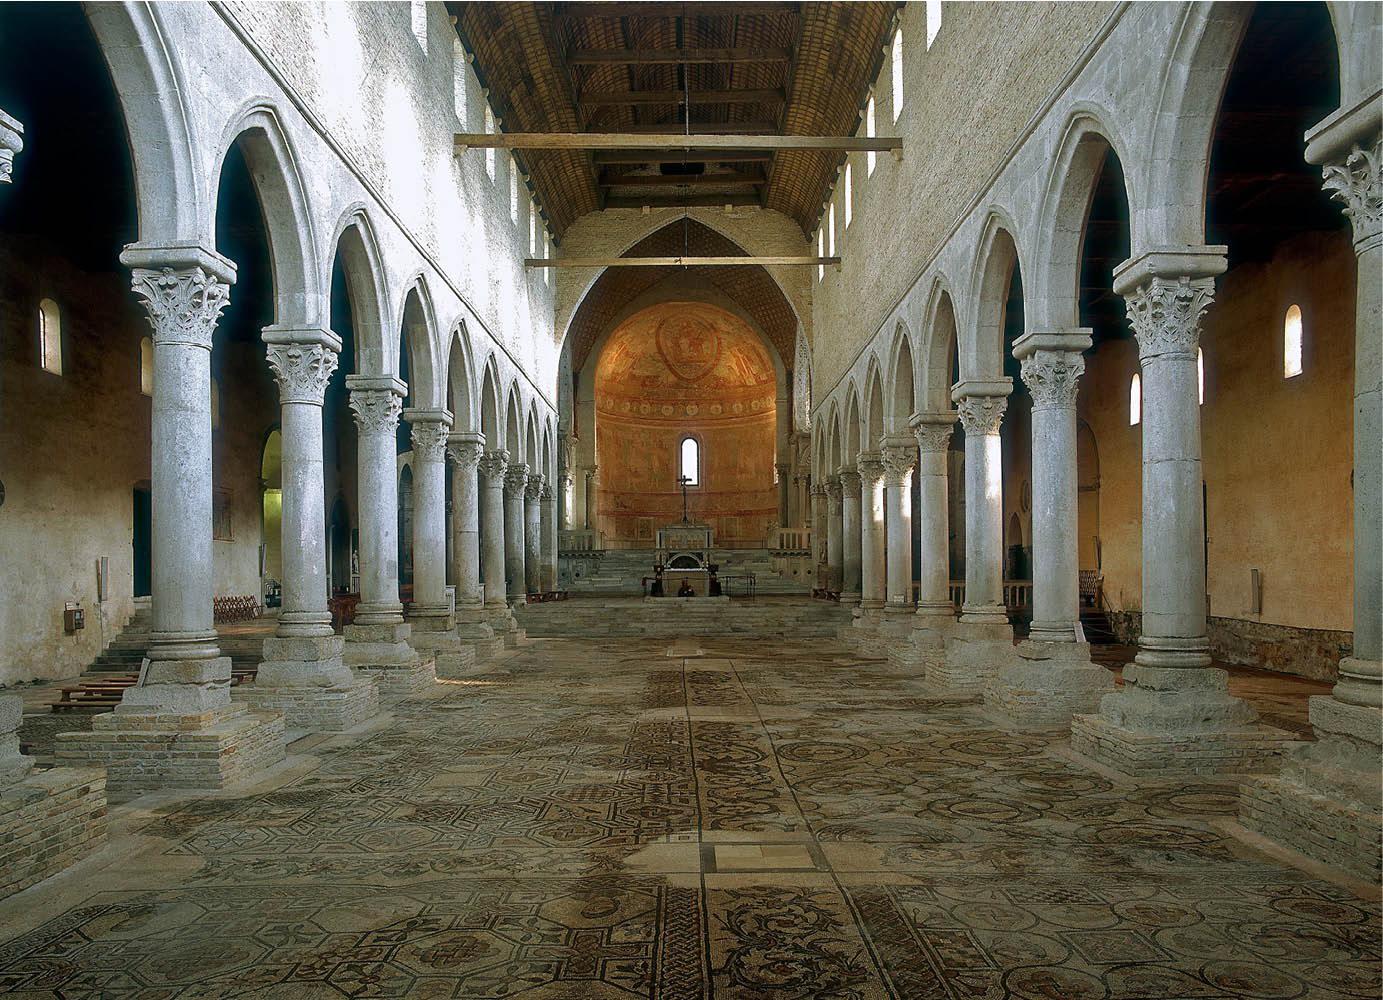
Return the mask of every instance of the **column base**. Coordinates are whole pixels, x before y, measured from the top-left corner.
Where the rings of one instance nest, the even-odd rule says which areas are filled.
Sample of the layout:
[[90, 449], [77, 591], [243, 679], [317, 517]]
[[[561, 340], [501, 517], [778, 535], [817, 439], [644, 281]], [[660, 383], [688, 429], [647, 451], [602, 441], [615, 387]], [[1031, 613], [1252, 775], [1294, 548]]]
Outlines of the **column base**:
[[420, 632], [446, 632], [452, 630], [455, 625], [455, 618], [451, 611], [445, 606], [438, 608], [424, 608], [414, 605], [408, 616], [407, 623], [411, 625], [412, 631], [415, 635]]
[[1297, 747], [1285, 754], [1280, 776], [1256, 778], [1240, 786], [1239, 819], [1244, 826], [1315, 859], [1377, 885], [1383, 874], [1383, 785], [1380, 781], [1380, 760], [1383, 756], [1383, 715], [1377, 707], [1342, 703], [1329, 695], [1310, 698], [1310, 717], [1318, 742]]
[[[283, 712], [286, 728], [316, 731], [341, 731], [350, 729], [378, 713], [378, 692], [374, 680], [357, 674], [343, 658], [344, 640], [337, 635], [308, 638], [271, 637], [264, 642], [265, 661], [261, 664], [254, 683], [241, 685], [234, 690], [233, 699], [257, 710]], [[353, 626], [347, 628], [374, 629], [382, 626]]]
[[1017, 661], [1004, 665], [984, 688], [985, 705], [1021, 726], [1066, 726], [1075, 714], [1092, 712], [1098, 708], [1102, 697], [1115, 690], [1115, 678], [1109, 670], [1091, 662], [1088, 643], [1046, 642], [1028, 640], [1016, 647]]
[[840, 594], [840, 603], [850, 606], [857, 606], [861, 599], [861, 592], [857, 591], [842, 591]]
[[167, 660], [150, 660], [141, 683], [126, 689], [122, 694], [121, 707], [130, 707], [141, 713], [181, 716], [194, 716], [223, 711], [231, 705], [230, 684], [232, 665], [230, 657], [219, 657]]
[[984, 616], [977, 622], [962, 616], [952, 624], [945, 638], [944, 655], [928, 673], [928, 684], [938, 691], [950, 693], [980, 693], [1001, 668], [1014, 662], [1017, 656], [1012, 640], [1012, 630], [1005, 617], [1001, 623]]
[[[421, 661], [433, 660], [434, 666], [434, 678], [454, 679], [463, 676], [473, 668], [476, 658], [476, 649], [470, 644], [465, 642], [453, 632], [415, 631], [409, 637], [408, 643], [419, 655]], [[386, 693], [394, 693], [385, 687]], [[385, 682], [381, 679], [382, 688]]]
[[0, 789], [0, 900], [13, 895], [73, 865], [105, 844], [107, 837], [106, 773], [102, 769], [57, 767], [40, 773]]
[[487, 606], [486, 613], [489, 617], [491, 627], [495, 634], [502, 638], [504, 649], [516, 648], [525, 637], [525, 632], [519, 626], [511, 608], [506, 605], [498, 608]]
[[159, 790], [214, 790], [239, 788], [260, 778], [265, 770], [285, 757], [284, 716], [277, 711], [261, 712], [239, 703], [219, 711], [192, 715], [143, 713], [123, 705], [112, 712], [94, 716], [91, 731], [58, 734], [57, 758], [60, 764], [78, 767], [106, 766], [106, 796], [115, 800]]
[[436, 681], [436, 662], [432, 656], [422, 657], [412, 644], [413, 635], [412, 624], [407, 621], [376, 625], [350, 625], [345, 627], [344, 662], [378, 683], [380, 696], [407, 696], [428, 690]]
[[890, 666], [905, 672], [914, 679], [922, 680], [926, 678], [930, 669], [935, 667], [944, 657], [944, 640], [941, 635], [930, 629], [916, 629], [915, 617], [907, 623], [907, 629], [888, 643], [887, 657]]
[[1071, 749], [1133, 776], [1207, 775], [1273, 771], [1293, 741], [1289, 733], [1258, 724], [1256, 714], [1246, 702], [1227, 693], [1227, 673], [1222, 669], [1153, 667], [1135, 662], [1124, 669], [1125, 688], [1101, 698], [1098, 714], [1078, 715], [1071, 720]]
[[455, 632], [462, 642], [472, 648], [476, 662], [494, 658], [504, 651], [504, 640], [490, 623], [488, 613], [484, 607], [476, 605], [457, 607]]

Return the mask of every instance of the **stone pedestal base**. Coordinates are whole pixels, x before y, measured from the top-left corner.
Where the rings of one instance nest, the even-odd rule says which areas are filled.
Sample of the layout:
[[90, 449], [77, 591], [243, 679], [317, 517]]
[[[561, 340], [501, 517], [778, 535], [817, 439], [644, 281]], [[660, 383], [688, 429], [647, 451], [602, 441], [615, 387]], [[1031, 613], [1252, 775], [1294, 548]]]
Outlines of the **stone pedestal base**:
[[1286, 732], [1257, 724], [1257, 715], [1244, 700], [1228, 695], [1226, 671], [1209, 668], [1167, 668], [1135, 663], [1124, 668], [1124, 689], [1102, 697], [1098, 715], [1079, 715], [1071, 720], [1071, 749], [1134, 776], [1206, 775], [1273, 771], [1293, 738]]
[[435, 686], [437, 679], [436, 660], [430, 655], [417, 657], [414, 662], [401, 664], [368, 666], [360, 668], [362, 674], [377, 682], [381, 696], [402, 697], [425, 693]]
[[888, 661], [890, 666], [900, 670], [917, 679], [924, 679], [944, 659], [945, 645], [943, 637], [934, 630], [916, 627], [915, 623], [910, 623], [913, 627], [890, 643], [888, 647]]
[[261, 663], [255, 681], [233, 689], [233, 699], [256, 710], [283, 712], [286, 728], [316, 731], [345, 731], [378, 713], [378, 692], [373, 681], [356, 673], [343, 659], [344, 643], [342, 637], [333, 636], [298, 638], [271, 637], [264, 642], [265, 661]]
[[58, 768], [41, 772], [0, 790], [0, 900], [64, 870], [106, 843], [106, 773], [99, 768]]
[[[472, 648], [475, 662], [482, 662], [493, 658], [501, 654], [505, 649], [503, 637], [495, 632], [482, 608], [458, 608], [456, 615], [456, 634], [462, 642]], [[442, 667], [439, 662], [439, 676]]]
[[1016, 654], [1012, 640], [1012, 628], [1005, 622], [968, 622], [961, 618], [951, 626], [945, 640], [944, 655], [928, 673], [928, 683], [940, 691], [963, 693], [981, 693], [1002, 667], [1015, 662]]
[[515, 648], [524, 637], [524, 631], [519, 626], [510, 607], [506, 606], [501, 608], [493, 608], [487, 607], [486, 612], [491, 627], [495, 635], [501, 638], [505, 649]]
[[1001, 667], [985, 686], [984, 697], [986, 705], [1019, 725], [1048, 726], [1065, 726], [1075, 714], [1092, 712], [1098, 708], [1102, 697], [1115, 690], [1116, 684], [1113, 674], [1104, 667], [1091, 663], [1088, 644], [1025, 641], [1016, 648], [1018, 660]]
[[1345, 704], [1325, 695], [1310, 700], [1310, 717], [1318, 742], [1297, 747], [1285, 754], [1281, 776], [1257, 778], [1240, 787], [1240, 822], [1246, 827], [1324, 863], [1339, 868], [1376, 885], [1383, 874], [1383, 785], [1380, 781], [1380, 761], [1383, 757], [1383, 716], [1378, 708]]
[[233, 704], [228, 709], [196, 715], [145, 714], [125, 706], [93, 718], [91, 732], [58, 733], [57, 758], [60, 764], [81, 767], [106, 767], [106, 794], [113, 800], [159, 790], [211, 790], [239, 787], [258, 779], [269, 766], [285, 758], [284, 719], [282, 713], [253, 711], [243, 704]]
[[[409, 644], [419, 655], [422, 660], [432, 659], [435, 664], [435, 677], [456, 678], [462, 676], [474, 666], [476, 655], [474, 647], [461, 639], [453, 632], [415, 631], [409, 637]], [[382, 688], [387, 694], [392, 692], [381, 681]]]

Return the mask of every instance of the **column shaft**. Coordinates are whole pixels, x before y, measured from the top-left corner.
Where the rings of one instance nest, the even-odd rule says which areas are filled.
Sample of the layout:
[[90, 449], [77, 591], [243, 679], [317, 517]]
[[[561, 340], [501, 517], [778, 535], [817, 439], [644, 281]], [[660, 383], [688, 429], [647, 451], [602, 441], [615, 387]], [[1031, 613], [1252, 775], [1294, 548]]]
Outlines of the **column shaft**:
[[1008, 625], [1003, 595], [1002, 452], [1000, 429], [1012, 381], [1006, 378], [1001, 380], [960, 382], [953, 392], [965, 433], [966, 515], [966, 593], [961, 620], [967, 623]]
[[883, 450], [883, 462], [885, 477], [886, 526], [887, 540], [886, 547], [887, 611], [893, 613], [912, 613], [914, 609], [911, 578], [911, 479], [917, 451], [914, 443], [900, 437], [889, 439]]
[[524, 512], [525, 516], [524, 535], [524, 567], [525, 593], [535, 593], [542, 590], [542, 561], [541, 557], [543, 533], [541, 511], [541, 493], [544, 486], [544, 477], [540, 474], [529, 475], [524, 495]]
[[884, 467], [879, 453], [860, 453], [858, 461], [858, 469], [861, 476], [862, 503], [861, 518], [861, 608], [878, 609], [884, 607], [886, 596], [886, 555]]
[[410, 422], [414, 461], [414, 591], [410, 619], [435, 631], [449, 629], [452, 624], [447, 604], [445, 577], [445, 449], [451, 423], [451, 414], [444, 410], [410, 410], [405, 415]]
[[557, 549], [558, 535], [555, 494], [551, 488], [545, 486], [540, 497], [541, 517], [540, 590], [549, 594], [557, 589]]
[[513, 603], [526, 603], [525, 540], [526, 515], [524, 494], [527, 487], [527, 466], [522, 463], [510, 464], [505, 478], [504, 525], [505, 547], [505, 577], [507, 598]]
[[480, 501], [477, 471], [482, 454], [484, 440], [482, 435], [453, 433], [448, 437], [447, 452], [452, 462], [453, 484], [452, 530], [453, 536], [453, 578], [455, 582], [457, 610], [479, 608], [483, 602], [480, 581], [480, 550], [478, 509]]
[[397, 624], [403, 622], [398, 583], [398, 494], [396, 433], [406, 387], [401, 380], [391, 377], [350, 376], [346, 379], [358, 431], [357, 492], [361, 602], [356, 611], [355, 622], [362, 625]]
[[826, 483], [827, 505], [827, 544], [828, 588], [837, 591], [842, 590], [843, 568], [843, 493], [839, 475], [829, 476]]
[[949, 623], [955, 616], [950, 594], [950, 578], [947, 455], [956, 415], [952, 410], [919, 414], [911, 423], [919, 451], [918, 471], [920, 531], [918, 616], [928, 620], [928, 625]]
[[847, 469], [841, 473], [842, 496], [843, 548], [842, 562], [843, 566], [842, 600], [857, 604], [861, 595], [862, 556], [861, 481], [860, 473], [853, 469]]
[[506, 514], [504, 498], [504, 489], [508, 460], [508, 451], [497, 450], [485, 452], [478, 466], [482, 478], [483, 532], [481, 551], [485, 606], [493, 610], [506, 608]]
[[592, 465], [585, 470], [585, 530], [597, 530], [598, 524], [598, 506], [597, 502], [598, 482], [598, 466]]

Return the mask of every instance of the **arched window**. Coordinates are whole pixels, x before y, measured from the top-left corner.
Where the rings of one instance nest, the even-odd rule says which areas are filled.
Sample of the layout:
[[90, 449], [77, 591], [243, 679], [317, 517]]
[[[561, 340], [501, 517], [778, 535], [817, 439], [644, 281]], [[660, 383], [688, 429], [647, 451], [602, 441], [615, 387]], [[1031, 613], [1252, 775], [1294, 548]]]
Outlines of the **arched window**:
[[833, 201], [829, 204], [828, 211], [828, 247], [829, 255], [835, 256], [835, 205]]
[[212, 377], [210, 385], [210, 405], [211, 425], [213, 429], [219, 429], [220, 423], [219, 390], [219, 385], [216, 379]]
[[510, 184], [510, 213], [512, 222], [517, 224], [519, 219], [518, 210], [519, 202], [518, 191], [519, 187], [517, 162], [511, 157], [509, 166], [511, 183]]
[[528, 242], [528, 252], [530, 257], [536, 256], [537, 247], [536, 207], [530, 199], [528, 206], [528, 217], [529, 227]]
[[1140, 424], [1141, 418], [1141, 379], [1139, 374], [1134, 374], [1131, 381], [1129, 399], [1129, 422], [1131, 426]]
[[900, 25], [895, 34], [892, 49], [892, 111], [893, 121], [897, 121], [901, 113], [903, 98], [903, 58], [902, 53], [903, 33]]
[[[825, 257], [824, 228], [819, 227], [818, 232], [818, 248], [817, 246], [818, 257]], [[818, 281], [824, 280], [824, 265], [818, 265]]]
[[683, 437], [680, 446], [680, 476], [686, 479], [688, 486], [696, 486], [700, 484], [700, 449], [699, 442], [691, 436]]
[[926, 18], [927, 47], [930, 48], [941, 26], [941, 0], [926, 0], [925, 8]]
[[39, 328], [41, 367], [52, 374], [62, 375], [61, 321], [59, 307], [53, 300], [44, 298], [39, 305]]
[[141, 392], [147, 396], [152, 396], [153, 382], [153, 351], [151, 338], [146, 336], [140, 341], [140, 376]]
[[1203, 406], [1205, 399], [1205, 379], [1204, 358], [1203, 349], [1198, 346], [1196, 359], [1198, 384], [1198, 395], [1199, 403]]
[[1294, 304], [1287, 309], [1284, 322], [1284, 378], [1291, 378], [1303, 374], [1302, 355], [1302, 314], [1298, 305]]
[[852, 206], [853, 197], [852, 194], [852, 165], [847, 162], [844, 174], [844, 222], [846, 229], [851, 225], [853, 213]]
[[[871, 138], [875, 137], [876, 133], [875, 110], [875, 98], [871, 95], [866, 105], [866, 137]], [[866, 155], [867, 163], [867, 176], [871, 176], [875, 169], [877, 157], [875, 151], [868, 151]]]

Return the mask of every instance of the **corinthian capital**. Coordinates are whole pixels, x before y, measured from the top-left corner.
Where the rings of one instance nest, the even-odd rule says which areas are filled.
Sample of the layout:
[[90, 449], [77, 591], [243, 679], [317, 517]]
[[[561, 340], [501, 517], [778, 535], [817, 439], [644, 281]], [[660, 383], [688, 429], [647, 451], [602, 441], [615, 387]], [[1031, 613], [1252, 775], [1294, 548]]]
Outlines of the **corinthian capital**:
[[859, 495], [861, 484], [861, 474], [854, 468], [848, 467], [841, 470], [839, 477], [843, 495]]
[[545, 483], [545, 477], [541, 474], [530, 474], [527, 479], [524, 492], [525, 499], [530, 502], [536, 502], [540, 500]]
[[411, 422], [410, 429], [411, 442], [416, 460], [421, 463], [440, 463], [444, 460], [450, 426], [442, 421], [418, 421]]
[[1006, 408], [1007, 396], [983, 395], [970, 395], [959, 400], [958, 407], [959, 418], [967, 437], [998, 434]]
[[843, 489], [840, 477], [834, 475], [827, 478], [825, 487], [828, 503], [828, 510], [833, 514], [840, 514], [842, 510]]
[[302, 403], [322, 405], [327, 384], [337, 366], [338, 358], [337, 351], [320, 342], [290, 342], [270, 343], [266, 347], [268, 363], [279, 386], [281, 403]]
[[868, 485], [872, 488], [884, 475], [884, 467], [881, 454], [877, 452], [860, 452], [857, 458], [857, 467], [863, 483]]
[[393, 434], [396, 430], [402, 407], [402, 398], [393, 389], [373, 389], [351, 388], [348, 402], [359, 430], [362, 434]]
[[528, 470], [526, 463], [512, 463], [508, 466], [505, 476], [505, 485], [512, 492], [523, 493], [527, 486]]
[[1199, 343], [1199, 326], [1201, 318], [1214, 299], [1214, 279], [1210, 277], [1193, 278], [1183, 275], [1179, 277], [1155, 276], [1125, 293], [1126, 312], [1139, 346], [1140, 359], [1168, 356], [1194, 357]]
[[453, 433], [447, 440], [447, 454], [457, 473], [473, 474], [479, 467], [483, 452], [483, 442], [478, 435], [462, 436]]
[[886, 485], [894, 487], [902, 487], [910, 483], [913, 470], [917, 460], [917, 447], [910, 442], [894, 440], [882, 448], [881, 459]]
[[488, 483], [502, 482], [506, 475], [508, 462], [508, 451], [502, 450], [486, 451], [480, 459], [478, 465], [479, 471], [486, 479]]
[[909, 422], [920, 451], [926, 453], [945, 452], [948, 448], [957, 418], [956, 411], [932, 411], [915, 414]]
[[0, 109], [0, 183], [10, 183], [14, 156], [23, 149], [22, 135], [24, 131], [23, 124]]
[[1343, 203], [1345, 216], [1350, 217], [1355, 244], [1383, 232], [1383, 132], [1375, 135], [1371, 144], [1361, 145], [1356, 142], [1340, 161], [1323, 165], [1323, 189], [1331, 192], [1331, 197]]
[[556, 494], [552, 488], [546, 485], [541, 489], [540, 500], [545, 504], [551, 504], [555, 499]]
[[132, 290], [143, 299], [153, 333], [153, 341], [160, 344], [179, 343], [210, 349], [214, 330], [219, 317], [229, 300], [229, 284], [200, 266], [183, 268], [164, 267], [157, 269], [132, 267]]

